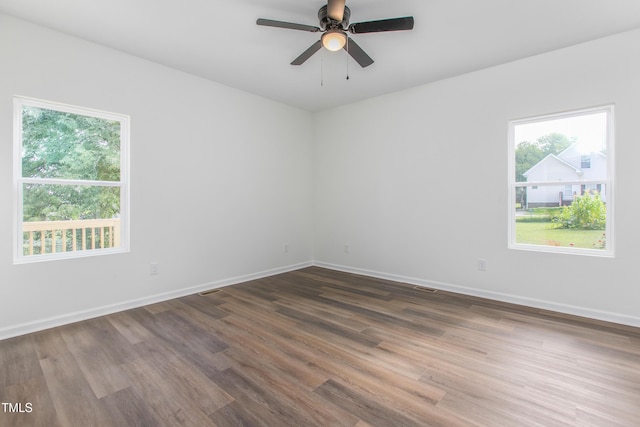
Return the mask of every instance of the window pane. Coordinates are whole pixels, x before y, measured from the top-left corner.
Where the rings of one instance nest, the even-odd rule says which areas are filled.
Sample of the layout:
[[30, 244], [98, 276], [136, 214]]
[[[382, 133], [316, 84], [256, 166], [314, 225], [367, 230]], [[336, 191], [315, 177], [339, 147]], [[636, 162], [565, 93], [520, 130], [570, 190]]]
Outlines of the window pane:
[[511, 193], [510, 210], [509, 244], [512, 248], [555, 252], [586, 253], [608, 256], [613, 254], [613, 236], [606, 233], [613, 229], [609, 213], [612, 208], [611, 188], [612, 184], [613, 147], [611, 139], [613, 106], [609, 106], [513, 121], [510, 127], [511, 155], [509, 160]]
[[[527, 186], [517, 186], [515, 192], [516, 201], [514, 214], [515, 220], [515, 244], [602, 250], [606, 250], [606, 184], [596, 184], [592, 186], [569, 186], [573, 189], [580, 189], [569, 197], [562, 195], [567, 193], [566, 187], [561, 185]], [[559, 199], [555, 206], [549, 205], [541, 205], [529, 201], [537, 199], [540, 192], [544, 194], [557, 194]], [[592, 190], [600, 187], [601, 191]]]
[[18, 197], [16, 205], [16, 234], [14, 262], [17, 263], [125, 252], [129, 250], [128, 224], [129, 116], [28, 98], [14, 97], [15, 126], [14, 151], [18, 157], [14, 173], [16, 186], [13, 191]]
[[118, 217], [120, 213], [120, 187], [82, 186], [38, 184], [23, 184], [23, 222], [38, 221], [52, 221], [82, 219], [113, 218]]
[[120, 214], [120, 187], [27, 184], [23, 184], [23, 256], [32, 255], [119, 247], [121, 239]]
[[590, 114], [519, 124], [514, 127], [515, 157], [515, 182], [567, 181], [588, 180], [606, 180], [607, 176], [606, 146], [607, 142], [607, 112], [598, 112]]
[[116, 181], [120, 181], [120, 122], [106, 119], [23, 105], [22, 112], [22, 177]]

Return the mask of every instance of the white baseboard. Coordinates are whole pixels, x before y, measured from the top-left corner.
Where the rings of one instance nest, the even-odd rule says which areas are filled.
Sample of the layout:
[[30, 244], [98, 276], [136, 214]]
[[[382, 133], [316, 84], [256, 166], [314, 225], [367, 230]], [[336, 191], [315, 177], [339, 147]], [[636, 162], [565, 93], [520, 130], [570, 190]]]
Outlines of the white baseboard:
[[345, 272], [405, 283], [418, 286], [442, 290], [504, 302], [540, 309], [599, 320], [635, 327], [640, 327], [640, 317], [631, 316], [610, 312], [531, 298], [522, 297], [515, 295], [488, 291], [440, 282], [432, 281], [369, 270], [322, 262], [313, 262], [314, 266]]
[[0, 328], [0, 340], [43, 330], [76, 322], [144, 306], [177, 298], [209, 290], [237, 284], [299, 269], [310, 266], [314, 264], [310, 261], [302, 263], [281, 267], [245, 275], [219, 280], [199, 285], [137, 299], [131, 300], [67, 314], [37, 320], [21, 324]]

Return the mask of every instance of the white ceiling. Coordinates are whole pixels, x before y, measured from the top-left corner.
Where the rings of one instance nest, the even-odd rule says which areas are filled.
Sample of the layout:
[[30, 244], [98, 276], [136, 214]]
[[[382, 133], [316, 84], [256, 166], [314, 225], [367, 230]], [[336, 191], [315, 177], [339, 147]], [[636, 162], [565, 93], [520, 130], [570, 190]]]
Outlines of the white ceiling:
[[346, 0], [351, 12], [351, 23], [411, 15], [416, 19], [414, 31], [352, 35], [353, 39], [376, 61], [372, 66], [362, 69], [343, 51], [333, 53], [322, 50], [301, 66], [293, 66], [289, 63], [318, 39], [319, 33], [256, 26], [256, 18], [265, 18], [318, 26], [317, 11], [325, 2], [318, 0], [0, 0], [0, 12], [11, 15], [230, 86], [311, 111], [315, 111], [477, 70], [616, 33], [640, 27], [640, 0]]

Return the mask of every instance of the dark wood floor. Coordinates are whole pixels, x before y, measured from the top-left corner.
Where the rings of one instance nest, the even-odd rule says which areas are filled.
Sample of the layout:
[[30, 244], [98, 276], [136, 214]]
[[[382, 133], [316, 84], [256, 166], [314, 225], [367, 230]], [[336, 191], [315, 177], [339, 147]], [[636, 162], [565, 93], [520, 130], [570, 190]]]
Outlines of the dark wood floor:
[[[195, 295], [24, 336], [0, 341], [0, 401], [7, 403], [0, 412], [0, 426], [394, 426], [640, 426], [640, 329], [610, 324], [443, 292], [432, 293], [406, 285], [313, 267], [227, 288], [204, 296]], [[24, 412], [10, 412], [18, 402]]]

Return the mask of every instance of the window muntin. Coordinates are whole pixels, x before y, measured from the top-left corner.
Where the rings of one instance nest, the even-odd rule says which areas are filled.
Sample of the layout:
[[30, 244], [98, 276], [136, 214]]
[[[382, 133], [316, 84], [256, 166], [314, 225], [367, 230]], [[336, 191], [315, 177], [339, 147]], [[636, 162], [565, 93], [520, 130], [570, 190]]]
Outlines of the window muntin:
[[509, 125], [509, 248], [606, 256], [613, 256], [613, 105], [512, 121]]
[[18, 263], [87, 256], [128, 251], [128, 166], [129, 120], [127, 116], [26, 98], [16, 97], [14, 101], [14, 167], [16, 203], [15, 250], [14, 261]]

